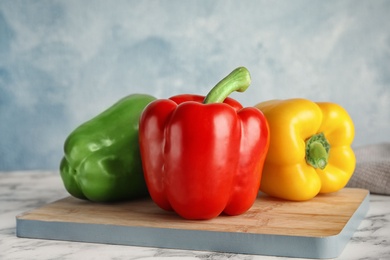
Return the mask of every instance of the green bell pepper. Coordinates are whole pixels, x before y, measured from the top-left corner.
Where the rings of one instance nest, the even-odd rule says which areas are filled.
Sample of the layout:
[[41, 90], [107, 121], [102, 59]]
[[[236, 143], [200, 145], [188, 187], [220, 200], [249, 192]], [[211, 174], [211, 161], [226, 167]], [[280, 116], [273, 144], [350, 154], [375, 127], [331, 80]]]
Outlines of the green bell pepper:
[[156, 100], [152, 96], [140, 94], [133, 94], [123, 98], [100, 114], [76, 128], [65, 140], [64, 149], [65, 154], [60, 164], [60, 173], [66, 190], [73, 196], [77, 198], [98, 202], [110, 202], [114, 201], [127, 200], [148, 195], [148, 191], [145, 182], [143, 174], [141, 158], [139, 148], [138, 130], [140, 117], [143, 110], [151, 101]]

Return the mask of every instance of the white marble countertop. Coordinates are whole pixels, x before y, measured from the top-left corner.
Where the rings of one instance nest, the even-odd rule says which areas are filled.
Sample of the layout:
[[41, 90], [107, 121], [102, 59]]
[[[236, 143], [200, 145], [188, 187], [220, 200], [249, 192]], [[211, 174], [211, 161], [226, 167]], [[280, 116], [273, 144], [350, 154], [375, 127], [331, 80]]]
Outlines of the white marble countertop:
[[[21, 213], [34, 209], [69, 195], [64, 188], [58, 173], [45, 171], [29, 171], [27, 172], [0, 172], [0, 259], [4, 260], [29, 259], [128, 259], [213, 259], [244, 259], [248, 260], [267, 259], [279, 260], [289, 258], [252, 255], [247, 255], [213, 252], [166, 249], [86, 243], [22, 238], [16, 237], [16, 221], [15, 217]], [[338, 259], [366, 259], [390, 259], [390, 196], [370, 195], [370, 208], [366, 216]]]

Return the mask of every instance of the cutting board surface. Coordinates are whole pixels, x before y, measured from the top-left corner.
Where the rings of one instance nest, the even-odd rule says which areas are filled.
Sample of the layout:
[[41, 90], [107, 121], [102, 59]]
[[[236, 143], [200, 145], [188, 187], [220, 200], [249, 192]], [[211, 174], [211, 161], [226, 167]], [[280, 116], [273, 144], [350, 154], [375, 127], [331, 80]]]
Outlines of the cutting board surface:
[[23, 237], [129, 245], [147, 246], [216, 251], [298, 257], [323, 258], [337, 257], [351, 237], [368, 210], [369, 194], [368, 190], [346, 188], [335, 193], [324, 195], [320, 195], [309, 201], [301, 202], [293, 202], [272, 198], [260, 193], [253, 207], [247, 212], [238, 216], [230, 216], [222, 215], [214, 219], [197, 221], [183, 219], [174, 213], [165, 211], [159, 208], [148, 198], [128, 202], [108, 204], [93, 203], [68, 197], [23, 214], [17, 217], [17, 236]]

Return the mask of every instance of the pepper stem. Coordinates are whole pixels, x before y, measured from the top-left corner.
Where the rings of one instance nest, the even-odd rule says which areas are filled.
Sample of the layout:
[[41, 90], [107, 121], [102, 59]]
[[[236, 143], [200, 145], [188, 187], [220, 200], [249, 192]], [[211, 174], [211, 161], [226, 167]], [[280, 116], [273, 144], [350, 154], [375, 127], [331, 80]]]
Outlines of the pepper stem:
[[314, 135], [308, 139], [306, 141], [306, 162], [310, 165], [315, 168], [319, 168], [322, 170], [327, 166], [330, 147], [330, 145], [325, 136], [323, 133], [319, 133]]
[[205, 98], [203, 102], [204, 104], [215, 103], [222, 103], [233, 91], [244, 92], [248, 88], [251, 82], [249, 71], [244, 67], [238, 67], [214, 86]]

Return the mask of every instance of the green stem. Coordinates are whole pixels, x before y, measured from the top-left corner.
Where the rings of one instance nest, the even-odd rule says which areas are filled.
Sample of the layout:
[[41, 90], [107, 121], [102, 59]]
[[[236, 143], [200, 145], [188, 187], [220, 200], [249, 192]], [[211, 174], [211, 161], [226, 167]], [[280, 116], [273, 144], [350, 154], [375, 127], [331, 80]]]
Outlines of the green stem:
[[328, 163], [328, 159], [330, 147], [330, 145], [325, 136], [322, 132], [318, 134], [314, 135], [307, 140], [306, 143], [306, 162], [313, 167], [317, 169], [317, 168], [324, 169]]
[[244, 67], [239, 67], [234, 70], [228, 75], [219, 82], [218, 82], [216, 86], [212, 88], [205, 98], [203, 102], [204, 104], [215, 103], [222, 103], [233, 91], [244, 92], [248, 88], [251, 82], [249, 71]]

